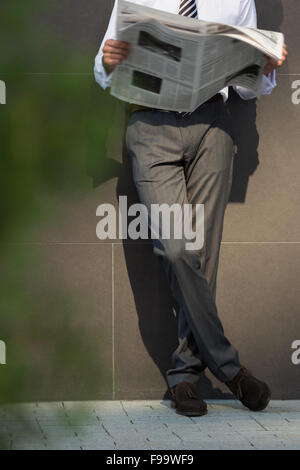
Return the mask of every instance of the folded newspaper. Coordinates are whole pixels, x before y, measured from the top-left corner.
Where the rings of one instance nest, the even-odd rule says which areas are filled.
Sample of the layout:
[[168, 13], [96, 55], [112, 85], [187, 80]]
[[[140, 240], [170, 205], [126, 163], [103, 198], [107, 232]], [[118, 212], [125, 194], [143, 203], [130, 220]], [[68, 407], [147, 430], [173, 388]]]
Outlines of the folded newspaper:
[[191, 112], [226, 86], [240, 86], [249, 88], [259, 97], [262, 81], [263, 71], [266, 61], [265, 54], [277, 60], [281, 59], [284, 37], [282, 33], [205, 21], [186, 17], [133, 3], [125, 0], [119, 0], [117, 19], [118, 39], [131, 43], [131, 51], [128, 58], [114, 70], [112, 79], [111, 94], [120, 99], [128, 102], [160, 109]]

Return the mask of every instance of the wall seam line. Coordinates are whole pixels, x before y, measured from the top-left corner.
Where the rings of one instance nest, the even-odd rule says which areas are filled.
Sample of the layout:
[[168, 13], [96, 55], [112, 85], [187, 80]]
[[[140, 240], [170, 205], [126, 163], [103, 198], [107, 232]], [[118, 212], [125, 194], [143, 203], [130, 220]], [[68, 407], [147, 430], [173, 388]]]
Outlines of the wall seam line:
[[114, 401], [116, 397], [115, 384], [115, 320], [114, 299], [114, 243], [112, 243], [112, 391], [113, 399]]

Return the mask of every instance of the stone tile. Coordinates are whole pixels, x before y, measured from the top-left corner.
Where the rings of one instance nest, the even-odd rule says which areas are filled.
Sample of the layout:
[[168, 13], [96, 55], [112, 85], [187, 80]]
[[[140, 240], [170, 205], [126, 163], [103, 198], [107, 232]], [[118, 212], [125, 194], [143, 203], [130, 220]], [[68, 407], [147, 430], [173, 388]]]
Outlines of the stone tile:
[[[28, 262], [22, 271], [12, 264], [8, 270], [16, 270], [18, 280], [23, 286], [24, 295], [26, 299], [24, 311], [18, 314], [18, 328], [7, 334], [10, 347], [15, 351], [14, 366], [26, 370], [18, 395], [18, 401], [31, 402], [24, 411], [29, 407], [32, 412], [32, 418], [37, 416], [41, 419], [49, 415], [49, 404], [41, 404], [41, 402], [55, 401], [55, 412], [62, 417], [65, 413], [62, 403], [58, 401], [62, 396], [66, 400], [83, 400], [89, 398], [112, 398], [112, 255], [110, 246], [80, 245], [38, 245], [21, 248]], [[14, 413], [22, 413], [22, 409], [15, 406], [7, 409], [13, 420]], [[3, 380], [9, 381], [10, 365], [3, 369]]]
[[[300, 328], [299, 307], [299, 295], [294, 280], [300, 276], [300, 267], [298, 261], [300, 254], [300, 245], [280, 244], [246, 244], [223, 245], [221, 252], [217, 299], [219, 314], [224, 325], [226, 334], [239, 351], [241, 362], [247, 366], [255, 375], [268, 383], [271, 389], [273, 399], [280, 398], [293, 398], [299, 395], [300, 368], [294, 365], [291, 360], [292, 351], [291, 344], [297, 337], [297, 332]], [[242, 405], [237, 403], [235, 407], [242, 409]], [[210, 376], [212, 382], [216, 384], [216, 380]], [[241, 331], [247, 332], [246, 336], [242, 335]], [[272, 412], [270, 407], [266, 412]], [[231, 408], [230, 402], [227, 409]]]
[[55, 438], [53, 437], [46, 440], [46, 449], [49, 450], [80, 450], [82, 447], [80, 441], [75, 436], [73, 437], [64, 437], [61, 439]]
[[[296, 176], [298, 167], [297, 152], [293, 150], [297, 145], [297, 133], [300, 117], [300, 107], [293, 104], [291, 100], [292, 91], [291, 86], [292, 81], [299, 78], [281, 74], [277, 76], [278, 87], [271, 96], [266, 96], [255, 102], [243, 102], [237, 98], [231, 100], [230, 106], [233, 117], [238, 151], [234, 164], [233, 183], [231, 195], [225, 218], [223, 241], [253, 242], [264, 241], [299, 242], [299, 224], [297, 214], [299, 199], [298, 185]], [[285, 111], [276, 115], [274, 120], [274, 107]]]
[[[300, 448], [300, 429], [298, 425], [297, 414], [294, 420], [287, 420], [280, 415], [286, 404], [286, 410], [290, 409], [289, 416], [293, 417], [293, 410], [299, 408], [298, 402], [294, 402], [292, 408], [290, 402], [271, 402], [271, 409], [281, 411], [263, 415], [259, 413], [246, 416], [242, 413], [233, 412], [230, 416], [217, 415], [218, 409], [222, 409], [222, 403], [215, 402], [210, 404], [210, 408], [216, 412], [215, 417], [205, 416], [198, 420], [179, 416], [175, 414], [167, 420], [144, 413], [146, 402], [131, 402], [131, 407], [136, 413], [140, 410], [141, 419], [129, 420], [122, 408], [126, 421], [119, 423], [115, 420], [110, 421], [107, 413], [105, 424], [99, 421], [97, 425], [86, 425], [74, 424], [69, 421], [62, 423], [60, 417], [56, 413], [57, 404], [53, 403], [53, 416], [47, 420], [42, 421], [41, 433], [14, 434], [19, 428], [23, 429], [24, 421], [13, 421], [9, 420], [2, 424], [0, 439], [2, 448], [25, 449], [93, 449], [116, 450], [126, 449], [131, 450], [140, 449], [165, 450], [214, 449], [295, 449]], [[85, 402], [88, 418], [91, 408], [97, 407], [96, 403]], [[119, 409], [120, 402], [116, 402], [115, 407], [113, 403], [109, 404], [112, 410]], [[51, 402], [44, 407], [47, 411], [47, 415], [51, 415]], [[32, 413], [29, 406], [26, 413], [30, 417]], [[267, 425], [272, 427], [272, 422], [276, 429], [268, 430]], [[157, 406], [152, 403], [153, 411]]]

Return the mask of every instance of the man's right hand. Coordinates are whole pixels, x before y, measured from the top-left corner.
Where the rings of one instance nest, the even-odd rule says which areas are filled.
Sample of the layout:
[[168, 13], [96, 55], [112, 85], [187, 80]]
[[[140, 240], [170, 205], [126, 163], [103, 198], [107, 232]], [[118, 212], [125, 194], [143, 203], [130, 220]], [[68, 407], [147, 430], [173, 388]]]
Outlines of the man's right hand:
[[130, 50], [130, 44], [126, 42], [112, 39], [108, 39], [105, 43], [103, 49], [103, 65], [108, 75], [114, 70], [116, 66], [120, 64], [128, 57]]

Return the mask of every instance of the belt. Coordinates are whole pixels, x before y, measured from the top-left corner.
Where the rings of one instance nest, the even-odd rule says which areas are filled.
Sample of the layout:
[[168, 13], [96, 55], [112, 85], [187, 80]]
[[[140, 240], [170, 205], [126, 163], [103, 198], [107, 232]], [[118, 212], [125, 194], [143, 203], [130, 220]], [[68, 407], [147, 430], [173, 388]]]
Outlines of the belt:
[[[131, 114], [137, 111], [158, 111], [171, 112], [173, 111], [161, 110], [161, 109], [144, 106], [143, 105], [131, 104], [130, 111]], [[204, 104], [216, 102], [224, 99], [220, 93], [217, 93], [209, 99], [202, 104]], [[190, 114], [192, 113], [188, 113], [186, 114]], [[186, 112], [182, 113], [185, 114], [185, 113]]]

